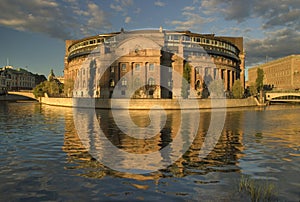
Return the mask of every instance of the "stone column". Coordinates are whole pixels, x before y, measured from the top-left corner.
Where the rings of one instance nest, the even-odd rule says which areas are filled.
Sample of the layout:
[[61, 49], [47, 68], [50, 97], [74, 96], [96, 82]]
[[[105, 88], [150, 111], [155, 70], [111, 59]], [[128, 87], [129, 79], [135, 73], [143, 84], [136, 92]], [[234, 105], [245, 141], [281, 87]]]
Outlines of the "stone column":
[[196, 72], [195, 67], [192, 66], [191, 68], [191, 72], [190, 75], [191, 73], [190, 77], [191, 75], [190, 84], [190, 91], [189, 98], [194, 98], [197, 96], [193, 93], [197, 93], [195, 92], [195, 88], [196, 76], [195, 70]]
[[220, 68], [219, 70], [218, 68], [218, 74], [219, 72], [218, 76], [218, 79], [223, 79], [222, 76], [222, 71], [224, 71]]
[[224, 90], [227, 91], [228, 89], [228, 71], [226, 68], [224, 71]]
[[175, 56], [172, 57], [173, 62], [172, 63], [173, 72], [172, 70], [173, 86], [173, 94], [172, 92], [173, 98], [181, 98], [182, 83], [182, 79], [176, 77], [176, 73], [178, 76], [178, 72], [181, 75], [183, 75], [183, 64], [184, 66], [183, 59], [180, 57], [175, 55]]
[[231, 70], [229, 70], [229, 83], [230, 87], [229, 85], [229, 90], [232, 90], [233, 82], [233, 71]]
[[190, 74], [191, 78], [190, 83], [190, 87], [193, 91], [195, 88], [195, 67], [192, 66], [191, 69], [191, 76]]

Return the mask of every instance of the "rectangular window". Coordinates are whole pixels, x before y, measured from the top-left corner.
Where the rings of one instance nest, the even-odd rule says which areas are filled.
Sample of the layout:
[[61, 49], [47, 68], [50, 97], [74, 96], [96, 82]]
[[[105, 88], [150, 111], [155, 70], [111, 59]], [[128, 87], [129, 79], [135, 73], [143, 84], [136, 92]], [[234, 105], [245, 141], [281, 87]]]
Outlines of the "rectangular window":
[[127, 68], [125, 63], [122, 63], [121, 66], [121, 71], [124, 71], [122, 72], [126, 71]]
[[140, 71], [140, 65], [141, 64], [137, 63], [135, 65], [135, 71]]
[[150, 63], [149, 66], [149, 71], [154, 71], [154, 66], [155, 68], [154, 63]]

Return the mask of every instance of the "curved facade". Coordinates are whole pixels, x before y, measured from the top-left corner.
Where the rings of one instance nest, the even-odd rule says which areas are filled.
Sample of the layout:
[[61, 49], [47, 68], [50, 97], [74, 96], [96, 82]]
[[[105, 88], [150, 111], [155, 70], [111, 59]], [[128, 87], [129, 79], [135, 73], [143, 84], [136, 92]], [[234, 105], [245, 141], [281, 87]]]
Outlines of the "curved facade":
[[[204, 97], [204, 88], [213, 80], [218, 78], [224, 80], [224, 91], [230, 91], [234, 82], [239, 78], [244, 84], [244, 62], [243, 41], [243, 37], [222, 37], [211, 34], [203, 34], [193, 33], [189, 31], [168, 31], [161, 28], [157, 30], [148, 30], [124, 31], [98, 35], [78, 40], [66, 40], [66, 49], [64, 75], [66, 81], [71, 80], [75, 81], [73, 95], [81, 97], [90, 96], [106, 98], [110, 98], [115, 88], [120, 89], [120, 93], [117, 97], [126, 96], [129, 88], [137, 84], [143, 87], [136, 89], [133, 97], [140, 98], [174, 98], [174, 92], [178, 91], [176, 95], [182, 94], [182, 89], [176, 89], [179, 85], [174, 82], [174, 73], [175, 71], [186, 78], [190, 84], [186, 91], [192, 89], [196, 91], [197, 95], [187, 95], [190, 97]], [[166, 69], [161, 67], [169, 67], [171, 70]]]

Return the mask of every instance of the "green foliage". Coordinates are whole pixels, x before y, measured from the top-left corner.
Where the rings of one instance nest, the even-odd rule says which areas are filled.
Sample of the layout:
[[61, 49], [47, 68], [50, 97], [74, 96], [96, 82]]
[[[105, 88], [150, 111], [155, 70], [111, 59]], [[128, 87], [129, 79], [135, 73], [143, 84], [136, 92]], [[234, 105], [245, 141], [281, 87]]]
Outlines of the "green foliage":
[[67, 97], [72, 97], [72, 93], [74, 88], [74, 80], [70, 79], [66, 79], [68, 80], [65, 80], [64, 85], [64, 95]]
[[33, 93], [35, 96], [36, 97], [43, 97], [46, 92], [49, 96], [59, 96], [63, 91], [63, 85], [59, 83], [55, 80], [51, 80], [53, 81], [45, 81], [39, 84], [33, 89]]
[[33, 93], [36, 98], [41, 97], [43, 97], [45, 92], [44, 90], [45, 88], [45, 82], [42, 82], [36, 86], [33, 90]]
[[259, 91], [263, 89], [264, 72], [262, 69], [258, 68], [257, 71], [256, 86], [257, 90]]
[[240, 180], [238, 189], [239, 193], [245, 193], [251, 197], [251, 201], [272, 201], [276, 198], [277, 194], [276, 189], [275, 191], [275, 186], [274, 184], [269, 182], [270, 181], [256, 180], [252, 179], [248, 176], [243, 174]]
[[191, 66], [187, 63], [185, 63], [183, 71], [182, 87], [181, 91], [181, 95], [183, 98], [187, 98], [189, 93], [188, 94], [191, 77], [190, 75], [191, 71]]
[[256, 84], [251, 83], [249, 87], [250, 95], [256, 95], [257, 93], [257, 89], [255, 85]]
[[244, 89], [242, 85], [242, 82], [240, 80], [236, 80], [233, 85], [232, 90], [232, 91], [234, 98], [235, 98], [239, 99], [243, 97], [244, 93]]
[[211, 81], [208, 87], [210, 94], [212, 98], [223, 98], [225, 96], [224, 91], [224, 84], [223, 80], [219, 79]]

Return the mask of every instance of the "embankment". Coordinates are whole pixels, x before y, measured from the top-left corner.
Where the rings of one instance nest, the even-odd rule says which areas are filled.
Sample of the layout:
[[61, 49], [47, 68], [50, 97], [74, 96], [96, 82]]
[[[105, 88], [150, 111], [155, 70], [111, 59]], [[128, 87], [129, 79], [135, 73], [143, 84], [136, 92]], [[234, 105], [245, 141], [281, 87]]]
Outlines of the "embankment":
[[226, 108], [239, 107], [244, 107], [257, 106], [258, 104], [257, 100], [252, 97], [245, 99], [185, 99], [148, 99], [106, 99], [74, 98], [60, 98], [42, 97], [39, 101], [44, 104], [56, 106], [71, 107], [91, 107], [101, 109], [108, 109], [112, 108], [117, 109], [150, 109], [154, 107], [158, 106], [164, 109], [194, 109], [198, 108], [203, 109], [217, 108], [221, 108], [228, 107]]

